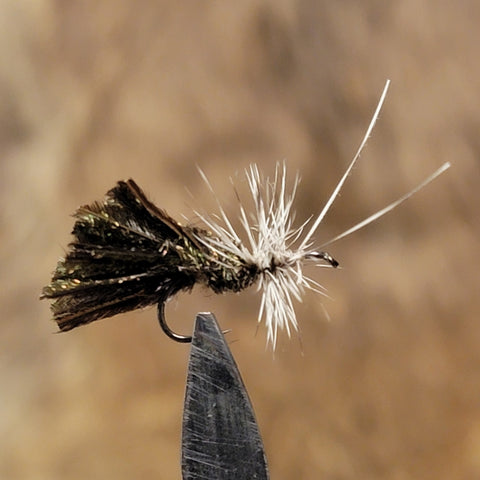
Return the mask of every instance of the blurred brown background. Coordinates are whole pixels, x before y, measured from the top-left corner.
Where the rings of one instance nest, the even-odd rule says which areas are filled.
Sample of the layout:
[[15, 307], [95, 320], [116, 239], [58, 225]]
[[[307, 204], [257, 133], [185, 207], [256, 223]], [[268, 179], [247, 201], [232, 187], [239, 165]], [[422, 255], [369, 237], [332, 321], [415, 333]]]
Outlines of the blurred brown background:
[[[265, 443], [272, 479], [480, 479], [480, 330], [479, 265], [480, 149], [479, 2], [474, 0], [426, 2], [410, 0], [401, 2], [229, 1], [52, 1], [0, 1], [0, 306], [0, 479], [180, 479], [179, 461], [181, 418], [188, 347], [169, 341], [157, 327], [154, 309], [123, 315], [58, 336], [46, 303], [37, 298], [67, 243], [74, 220], [69, 216], [77, 206], [100, 198], [119, 179], [133, 177], [157, 204], [175, 217], [192, 216], [192, 205], [210, 209], [214, 204], [196, 170], [197, 163], [205, 170], [229, 212], [234, 212], [235, 200], [228, 178], [255, 161], [269, 174], [278, 160], [286, 159], [292, 176], [299, 170], [303, 179], [297, 200], [298, 220], [319, 211], [357, 149], [387, 77], [392, 79], [392, 88], [367, 150], [317, 235], [321, 243], [403, 194], [444, 162], [451, 161], [454, 168], [389, 216], [328, 249], [343, 265], [343, 270], [318, 270], [315, 278], [328, 287], [331, 301], [309, 293], [297, 309], [303, 341], [282, 342], [274, 358], [266, 348], [264, 327], [255, 335], [258, 298], [255, 292], [217, 297], [198, 290], [169, 304], [167, 316], [178, 331], [189, 332], [196, 311], [213, 310], [223, 327], [234, 329], [228, 337], [253, 401]], [[333, 321], [326, 322], [322, 302]]]

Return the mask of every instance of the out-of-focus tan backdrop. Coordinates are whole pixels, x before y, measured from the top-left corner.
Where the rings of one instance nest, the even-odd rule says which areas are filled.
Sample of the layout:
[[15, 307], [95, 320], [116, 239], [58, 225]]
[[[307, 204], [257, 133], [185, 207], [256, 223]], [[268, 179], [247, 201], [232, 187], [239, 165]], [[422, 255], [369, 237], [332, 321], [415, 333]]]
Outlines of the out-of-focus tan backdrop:
[[[480, 11], [479, 0], [378, 2], [258, 1], [47, 1], [0, 1], [0, 479], [180, 479], [180, 429], [188, 346], [172, 343], [159, 330], [153, 309], [119, 316], [58, 336], [46, 303], [37, 299], [68, 242], [74, 208], [100, 198], [117, 180], [133, 177], [158, 205], [177, 218], [192, 216], [192, 206], [209, 209], [215, 206], [195, 167], [202, 166], [229, 212], [234, 214], [236, 201], [229, 180], [249, 164], [256, 161], [267, 174], [284, 158], [292, 175], [298, 170], [303, 178], [297, 201], [298, 221], [319, 211], [358, 147], [387, 77], [393, 84], [371, 141], [316, 238], [323, 242], [409, 190], [445, 161], [452, 161], [452, 169], [388, 217], [328, 249], [342, 263], [343, 270], [317, 270], [314, 277], [328, 288], [332, 301], [309, 293], [296, 310], [301, 324], [301, 341], [282, 341], [274, 358], [266, 348], [263, 325], [255, 335], [258, 297], [254, 292], [219, 297], [200, 291], [182, 295], [168, 306], [168, 318], [178, 331], [190, 332], [196, 311], [212, 310], [224, 327], [252, 398], [264, 440], [272, 479], [398, 480], [409, 479], [480, 479], [480, 360], [479, 235], [480, 81], [478, 60]], [[326, 321], [322, 303], [332, 320]]]

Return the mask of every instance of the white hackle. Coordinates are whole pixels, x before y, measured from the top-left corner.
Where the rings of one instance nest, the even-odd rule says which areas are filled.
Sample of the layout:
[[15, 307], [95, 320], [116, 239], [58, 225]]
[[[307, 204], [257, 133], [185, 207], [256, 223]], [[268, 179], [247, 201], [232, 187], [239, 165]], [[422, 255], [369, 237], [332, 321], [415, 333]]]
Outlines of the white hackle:
[[[298, 174], [291, 189], [287, 189], [287, 173], [285, 163], [276, 165], [274, 178], [263, 177], [256, 165], [251, 165], [246, 171], [247, 182], [253, 202], [253, 210], [247, 214], [243, 203], [239, 200], [239, 215], [241, 224], [245, 234], [241, 235], [236, 231], [220, 203], [208, 179], [201, 170], [200, 173], [216, 201], [219, 211], [218, 215], [212, 216], [196, 213], [211, 231], [213, 236], [198, 238], [217, 254], [218, 263], [232, 269], [227, 263], [233, 254], [246, 263], [256, 265], [261, 273], [256, 288], [262, 295], [258, 318], [258, 322], [265, 321], [267, 329], [267, 341], [275, 349], [279, 330], [285, 330], [290, 338], [292, 331], [298, 331], [298, 325], [293, 304], [293, 298], [301, 303], [305, 290], [312, 290], [326, 296], [324, 287], [303, 273], [304, 263], [320, 260], [313, 255], [319, 250], [314, 245], [312, 238], [334, 201], [364, 148], [378, 117], [388, 89], [389, 81], [387, 82], [367, 131], [353, 160], [340, 180], [320, 214], [311, 222], [312, 216], [297, 228], [293, 226], [294, 217], [293, 204], [299, 181]], [[397, 200], [319, 247], [322, 248], [347, 236], [379, 218], [394, 209], [449, 168], [450, 164], [446, 163], [415, 188]], [[305, 235], [303, 230], [312, 223]], [[322, 265], [332, 267], [323, 261]], [[245, 235], [247, 242], [241, 239]]]

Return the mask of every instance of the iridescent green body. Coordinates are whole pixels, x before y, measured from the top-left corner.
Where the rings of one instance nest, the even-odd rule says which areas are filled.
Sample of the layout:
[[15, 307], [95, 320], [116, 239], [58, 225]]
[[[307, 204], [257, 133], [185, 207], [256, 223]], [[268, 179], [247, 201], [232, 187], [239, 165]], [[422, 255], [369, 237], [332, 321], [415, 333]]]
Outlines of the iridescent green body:
[[104, 202], [81, 207], [75, 212], [76, 221], [73, 229], [74, 241], [70, 244], [66, 257], [59, 261], [50, 284], [43, 289], [42, 298], [54, 299], [51, 306], [54, 318], [61, 330], [65, 331], [87, 323], [123, 312], [165, 302], [170, 297], [182, 290], [189, 290], [196, 284], [207, 286], [216, 293], [242, 290], [255, 282], [259, 274], [258, 268], [231, 254], [224, 256], [218, 262], [218, 255], [202, 242], [202, 238], [210, 235], [206, 230], [181, 225], [149, 201], [133, 180], [119, 182], [106, 196]]

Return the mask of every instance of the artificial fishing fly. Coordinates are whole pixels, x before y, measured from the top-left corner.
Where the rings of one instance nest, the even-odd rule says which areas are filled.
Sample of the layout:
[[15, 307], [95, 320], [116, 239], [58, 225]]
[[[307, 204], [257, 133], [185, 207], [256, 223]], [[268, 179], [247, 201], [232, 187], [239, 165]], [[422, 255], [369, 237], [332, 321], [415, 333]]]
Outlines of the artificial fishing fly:
[[[240, 201], [239, 214], [244, 235], [240, 235], [217, 200], [219, 213], [214, 216], [197, 213], [206, 228], [182, 225], [151, 203], [133, 180], [121, 181], [108, 192], [103, 202], [81, 207], [75, 213], [74, 238], [65, 257], [59, 261], [50, 284], [43, 289], [42, 298], [52, 299], [53, 317], [62, 332], [103, 318], [151, 305], [157, 305], [159, 322], [169, 338], [186, 343], [192, 338], [174, 333], [165, 322], [164, 309], [166, 301], [179, 292], [190, 290], [199, 283], [216, 293], [239, 292], [255, 284], [262, 295], [258, 321], [266, 321], [267, 341], [275, 348], [278, 331], [284, 330], [288, 333], [299, 330], [292, 300], [301, 301], [304, 292], [309, 289], [325, 295], [325, 288], [302, 272], [306, 262], [335, 268], [339, 263], [323, 248], [363, 227], [389, 212], [438, 176], [450, 166], [447, 162], [409, 193], [319, 247], [315, 247], [313, 236], [341, 189], [364, 147], [377, 119], [389, 86], [387, 82], [364, 138], [354, 158], [321, 212], [312, 222], [308, 220], [299, 227], [293, 225], [293, 203], [299, 180], [297, 176], [291, 191], [287, 189], [286, 164], [278, 165], [273, 178], [264, 178], [255, 164], [245, 172], [253, 203], [253, 211], [248, 213]], [[200, 172], [214, 196], [214, 191], [205, 175]]]

